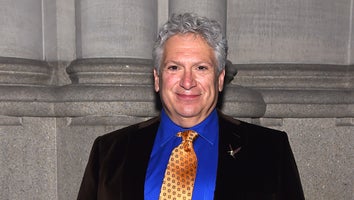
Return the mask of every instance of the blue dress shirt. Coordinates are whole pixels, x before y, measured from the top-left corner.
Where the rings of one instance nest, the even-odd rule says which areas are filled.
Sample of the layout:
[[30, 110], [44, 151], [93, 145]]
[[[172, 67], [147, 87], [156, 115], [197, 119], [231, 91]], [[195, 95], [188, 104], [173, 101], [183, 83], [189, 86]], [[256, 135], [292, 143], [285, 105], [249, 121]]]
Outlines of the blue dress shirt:
[[166, 167], [172, 150], [181, 143], [181, 138], [177, 137], [176, 134], [181, 131], [188, 130], [195, 130], [199, 135], [194, 142], [194, 147], [198, 161], [197, 173], [192, 198], [195, 200], [209, 200], [214, 198], [214, 194], [216, 178], [218, 155], [218, 132], [219, 128], [217, 112], [215, 109], [202, 123], [190, 128], [185, 129], [175, 124], [167, 115], [163, 109], [161, 115], [161, 120], [150, 157], [146, 175], [144, 191], [145, 200], [156, 200], [158, 199]]

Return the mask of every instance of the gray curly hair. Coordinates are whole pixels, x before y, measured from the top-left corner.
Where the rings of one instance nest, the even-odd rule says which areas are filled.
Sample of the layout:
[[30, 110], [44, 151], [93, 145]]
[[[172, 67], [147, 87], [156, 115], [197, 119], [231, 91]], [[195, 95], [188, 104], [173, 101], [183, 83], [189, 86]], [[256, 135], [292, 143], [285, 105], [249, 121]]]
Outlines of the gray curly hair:
[[161, 60], [163, 55], [164, 47], [165, 42], [171, 37], [177, 34], [193, 33], [202, 36], [214, 51], [217, 62], [218, 72], [219, 74], [225, 67], [228, 47], [226, 38], [222, 31], [221, 25], [215, 20], [212, 20], [205, 17], [200, 17], [195, 14], [191, 13], [178, 14], [180, 15], [173, 14], [165, 24], [160, 28], [153, 50], [152, 54], [153, 58], [153, 64], [158, 74], [160, 71]]

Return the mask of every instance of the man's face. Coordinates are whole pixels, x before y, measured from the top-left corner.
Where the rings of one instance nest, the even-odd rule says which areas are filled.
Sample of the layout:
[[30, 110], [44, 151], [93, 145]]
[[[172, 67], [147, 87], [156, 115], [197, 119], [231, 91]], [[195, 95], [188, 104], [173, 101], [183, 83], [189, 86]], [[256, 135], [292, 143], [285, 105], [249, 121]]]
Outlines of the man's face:
[[180, 34], [173, 36], [166, 41], [164, 48], [164, 53], [161, 64], [160, 75], [154, 70], [155, 91], [160, 93], [161, 98], [165, 111], [174, 122], [179, 125], [187, 128], [196, 125], [205, 119], [212, 111], [216, 105], [218, 97], [218, 92], [222, 91], [223, 87], [225, 71], [224, 70], [219, 74], [217, 74], [217, 62], [213, 50], [202, 37], [191, 33], [186, 34]]

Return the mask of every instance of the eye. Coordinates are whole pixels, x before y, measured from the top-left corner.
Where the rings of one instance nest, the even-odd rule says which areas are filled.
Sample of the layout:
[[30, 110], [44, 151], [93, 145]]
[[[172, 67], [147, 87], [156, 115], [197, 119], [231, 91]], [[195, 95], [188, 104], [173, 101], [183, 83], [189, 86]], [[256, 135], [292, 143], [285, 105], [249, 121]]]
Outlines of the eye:
[[178, 66], [174, 65], [170, 65], [172, 66], [168, 66], [167, 69], [171, 71], [174, 71], [178, 70]]
[[199, 65], [201, 66], [197, 66], [197, 70], [204, 71], [208, 69], [208, 67], [207, 66]]

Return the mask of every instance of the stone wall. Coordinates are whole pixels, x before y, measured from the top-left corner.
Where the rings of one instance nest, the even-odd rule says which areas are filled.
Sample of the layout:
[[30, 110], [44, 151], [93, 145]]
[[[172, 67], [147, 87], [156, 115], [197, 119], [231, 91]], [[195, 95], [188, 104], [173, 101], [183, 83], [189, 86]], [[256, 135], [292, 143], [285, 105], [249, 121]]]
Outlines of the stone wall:
[[228, 83], [222, 96], [223, 104], [221, 108], [225, 113], [249, 122], [287, 131], [301, 176], [306, 198], [310, 200], [353, 199], [354, 187], [353, 167], [354, 101], [353, 0], [287, 0], [283, 1], [265, 0], [193, 0], [109, 0], [105, 1], [89, 0], [28, 0], [24, 1], [4, 0], [0, 2], [0, 132], [0, 199], [9, 200], [36, 199], [75, 200], [93, 140], [98, 136], [116, 129], [145, 120], [158, 114], [157, 97], [152, 88], [152, 73], [151, 50], [158, 25], [164, 22], [170, 13], [188, 11], [218, 19], [227, 33], [229, 44]]

